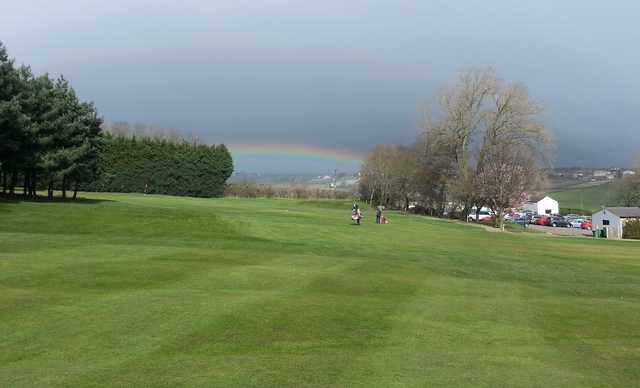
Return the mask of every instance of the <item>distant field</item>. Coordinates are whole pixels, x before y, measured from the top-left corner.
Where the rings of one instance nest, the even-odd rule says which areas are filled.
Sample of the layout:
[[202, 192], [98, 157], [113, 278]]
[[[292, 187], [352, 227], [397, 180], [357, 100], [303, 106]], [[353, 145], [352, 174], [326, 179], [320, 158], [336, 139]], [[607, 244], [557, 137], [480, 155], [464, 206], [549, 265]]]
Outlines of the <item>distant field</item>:
[[87, 199], [78, 203], [0, 202], [0, 387], [106, 387], [111, 386], [206, 387], [353, 386], [372, 387], [437, 386], [466, 387], [634, 387], [640, 380], [640, 244], [631, 242], [552, 237], [534, 233], [499, 233], [479, 227], [422, 217], [389, 214], [390, 225], [373, 225], [371, 211], [367, 211], [364, 226], [350, 225], [350, 203], [326, 201], [199, 199], [129, 194], [83, 194]]
[[549, 196], [559, 201], [561, 208], [583, 209], [589, 212], [594, 212], [600, 209], [602, 205], [608, 206], [615, 205], [614, 200], [615, 200], [611, 185], [609, 183], [595, 186], [582, 188], [568, 189], [563, 191], [553, 192], [549, 194]]

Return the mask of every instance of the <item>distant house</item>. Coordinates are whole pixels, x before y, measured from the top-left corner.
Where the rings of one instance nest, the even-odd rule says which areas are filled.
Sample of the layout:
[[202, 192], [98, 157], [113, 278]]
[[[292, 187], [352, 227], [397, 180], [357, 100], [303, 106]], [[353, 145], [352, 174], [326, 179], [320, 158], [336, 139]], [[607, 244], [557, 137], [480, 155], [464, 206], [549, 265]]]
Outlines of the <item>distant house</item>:
[[535, 202], [531, 202], [524, 205], [524, 209], [531, 211], [538, 215], [554, 215], [559, 214], [559, 203], [555, 200], [548, 196], [545, 197]]
[[593, 177], [596, 179], [603, 180], [605, 179], [610, 180], [614, 179], [615, 175], [610, 171], [606, 170], [595, 170], [593, 173]]
[[640, 207], [606, 207], [592, 215], [593, 230], [607, 229], [606, 237], [610, 239], [622, 239], [625, 224], [630, 220], [640, 220]]

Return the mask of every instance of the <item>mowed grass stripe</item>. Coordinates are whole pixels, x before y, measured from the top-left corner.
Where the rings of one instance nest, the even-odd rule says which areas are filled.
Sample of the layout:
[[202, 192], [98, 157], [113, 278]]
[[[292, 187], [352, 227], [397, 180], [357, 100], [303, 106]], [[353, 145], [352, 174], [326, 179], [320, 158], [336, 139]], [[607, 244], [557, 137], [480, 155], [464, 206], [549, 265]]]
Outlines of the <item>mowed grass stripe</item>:
[[323, 201], [249, 200], [214, 200], [128, 194], [82, 194], [91, 200], [80, 204], [18, 202], [2, 204], [0, 231], [0, 333], [10, 333], [0, 345], [0, 386], [488, 386], [633, 386], [640, 378], [636, 366], [640, 364], [640, 290], [639, 245], [627, 243], [549, 237], [533, 234], [490, 233], [480, 228], [421, 217], [408, 217], [390, 213], [391, 225], [374, 226], [369, 213], [362, 228], [349, 225], [350, 203]]

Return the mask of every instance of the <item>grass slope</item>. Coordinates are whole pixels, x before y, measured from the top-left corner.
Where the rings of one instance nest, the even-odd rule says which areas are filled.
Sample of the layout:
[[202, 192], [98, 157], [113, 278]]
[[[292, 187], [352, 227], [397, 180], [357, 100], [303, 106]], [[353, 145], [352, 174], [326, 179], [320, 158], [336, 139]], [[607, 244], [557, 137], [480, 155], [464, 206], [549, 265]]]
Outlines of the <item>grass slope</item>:
[[349, 203], [274, 200], [215, 200], [117, 194], [92, 194], [82, 203], [0, 202], [0, 386], [20, 387], [191, 386], [392, 386], [553, 387], [638, 386], [640, 372], [640, 244], [551, 237], [534, 234], [493, 233], [480, 228], [427, 218], [391, 215], [391, 225], [373, 226], [370, 211], [363, 227], [349, 225]]
[[597, 212], [603, 205], [610, 206], [615, 205], [614, 193], [612, 193], [612, 188], [610, 184], [604, 184], [600, 185], [582, 188], [569, 189], [565, 191], [553, 192], [548, 195], [560, 202], [561, 209], [582, 209], [588, 212]]

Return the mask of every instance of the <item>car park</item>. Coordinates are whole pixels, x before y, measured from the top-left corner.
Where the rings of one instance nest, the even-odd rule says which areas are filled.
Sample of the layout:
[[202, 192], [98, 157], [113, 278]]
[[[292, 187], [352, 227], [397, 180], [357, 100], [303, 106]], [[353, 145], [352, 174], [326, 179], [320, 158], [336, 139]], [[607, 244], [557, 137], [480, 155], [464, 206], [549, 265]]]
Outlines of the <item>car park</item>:
[[547, 217], [545, 224], [546, 226], [559, 227], [571, 227], [571, 224], [564, 217], [558, 216]]
[[538, 225], [542, 225], [542, 226], [546, 225], [547, 219], [550, 217], [546, 216], [535, 216], [533, 219], [532, 224]]
[[529, 216], [525, 214], [523, 214], [513, 218], [513, 222], [519, 225], [524, 225], [529, 224], [531, 223], [532, 217]]
[[592, 221], [590, 220], [585, 220], [581, 225], [581, 229], [588, 230], [592, 230]]
[[574, 218], [569, 218], [568, 216], [567, 220], [571, 225], [571, 227], [576, 228], [581, 228], [583, 222], [585, 222], [585, 219], [576, 217]]

